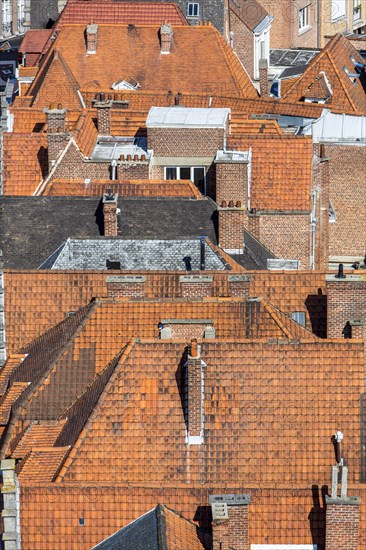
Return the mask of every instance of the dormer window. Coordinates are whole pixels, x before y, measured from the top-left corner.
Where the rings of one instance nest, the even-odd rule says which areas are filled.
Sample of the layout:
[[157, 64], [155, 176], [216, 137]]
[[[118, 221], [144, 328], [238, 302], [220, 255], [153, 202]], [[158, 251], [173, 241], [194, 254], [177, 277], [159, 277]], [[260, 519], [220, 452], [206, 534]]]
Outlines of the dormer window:
[[199, 17], [199, 3], [188, 3], [187, 8], [187, 17]]

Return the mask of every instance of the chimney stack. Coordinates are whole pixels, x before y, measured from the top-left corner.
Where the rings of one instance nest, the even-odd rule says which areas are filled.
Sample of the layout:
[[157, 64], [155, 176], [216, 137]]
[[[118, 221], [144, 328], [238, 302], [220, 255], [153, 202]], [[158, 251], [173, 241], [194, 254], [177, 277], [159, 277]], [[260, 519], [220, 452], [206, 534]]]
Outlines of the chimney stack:
[[209, 495], [209, 501], [212, 511], [212, 550], [230, 550], [234, 548], [237, 550], [249, 550], [248, 523], [248, 506], [251, 501], [250, 495], [242, 494], [236, 494], [223, 495]]
[[97, 121], [98, 133], [102, 136], [111, 136], [111, 109], [113, 105], [113, 100], [108, 98], [105, 93], [98, 93], [95, 97], [93, 102], [93, 106], [97, 109]]
[[269, 96], [269, 92], [268, 71], [268, 60], [263, 58], [259, 60], [259, 73], [260, 93], [261, 97], [268, 98]]
[[86, 40], [87, 54], [96, 54], [97, 50], [98, 29], [98, 25], [93, 23], [91, 20], [90, 24], [87, 25], [86, 30]]
[[173, 31], [172, 27], [170, 23], [165, 22], [161, 25], [160, 32], [161, 53], [164, 54], [170, 54], [171, 52], [172, 43], [173, 39]]
[[187, 405], [186, 409], [187, 415], [187, 440], [188, 444], [203, 444], [203, 423], [204, 401], [204, 378], [203, 371], [204, 363], [201, 361], [200, 350], [196, 339], [192, 339], [188, 352], [188, 358], [186, 366], [187, 372]]
[[234, 254], [242, 254], [244, 249], [244, 235], [245, 217], [246, 211], [241, 205], [241, 201], [236, 201], [230, 200], [228, 204], [224, 199], [218, 209], [219, 246], [229, 253]]
[[56, 106], [50, 103], [49, 108], [43, 110], [45, 111], [47, 118], [47, 123], [48, 129], [47, 133], [48, 151], [48, 171], [51, 171], [56, 161], [66, 146], [69, 137], [65, 130], [66, 124], [66, 111], [60, 103]]
[[117, 204], [118, 194], [115, 194], [110, 191], [103, 196], [103, 205], [104, 227], [104, 237], [112, 237], [117, 236]]

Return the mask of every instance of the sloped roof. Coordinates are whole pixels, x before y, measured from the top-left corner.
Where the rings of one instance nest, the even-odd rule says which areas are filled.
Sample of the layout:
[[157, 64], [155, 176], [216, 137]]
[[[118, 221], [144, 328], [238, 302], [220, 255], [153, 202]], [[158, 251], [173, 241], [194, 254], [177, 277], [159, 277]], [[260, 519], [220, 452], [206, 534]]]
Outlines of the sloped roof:
[[193, 523], [189, 521], [179, 514], [163, 505], [160, 504], [151, 511], [136, 519], [136, 520], [94, 547], [94, 550], [132, 550], [136, 550], [140, 548], [144, 548], [144, 550], [165, 550], [168, 548], [172, 550], [198, 550], [211, 549], [211, 537], [206, 533], [201, 530]]
[[313, 155], [312, 140], [304, 137], [271, 134], [243, 135], [239, 134], [228, 138], [227, 145], [228, 149], [243, 150], [252, 149], [251, 198], [251, 207], [258, 210], [299, 211], [310, 211], [310, 196], [312, 185], [312, 161]]
[[249, 30], [254, 31], [263, 20], [268, 16], [268, 12], [266, 10], [258, 0], [236, 0], [230, 3], [230, 8], [239, 18], [247, 27]]
[[40, 53], [43, 49], [46, 44], [52, 33], [52, 29], [29, 29], [26, 33], [18, 49], [19, 53]]
[[67, 180], [65, 179], [56, 179], [51, 181], [44, 191], [42, 195], [59, 196], [96, 196], [101, 197], [108, 189], [120, 196], [129, 197], [155, 197], [168, 198], [177, 197], [205, 200], [197, 188], [190, 180], [133, 180], [115, 181], [98, 179], [86, 184], [84, 179]]
[[349, 77], [347, 73], [353, 74], [357, 72], [352, 57], [356, 62], [364, 63], [364, 60], [360, 54], [352, 45], [348, 39], [341, 34], [336, 34], [323, 49], [311, 62], [305, 71], [283, 95], [283, 99], [287, 101], [300, 101], [309, 93], [308, 90], [310, 86], [314, 85], [315, 80], [322, 73], [326, 74], [327, 86], [331, 88], [332, 94], [325, 104], [331, 108], [333, 112], [353, 114], [366, 114], [366, 101], [365, 78], [355, 79]]
[[31, 423], [24, 434], [19, 443], [15, 444], [12, 454], [12, 458], [25, 458], [30, 451], [35, 448], [53, 447], [65, 424], [65, 419], [60, 421], [38, 422]]
[[39, 447], [31, 450], [26, 460], [22, 463], [18, 469], [18, 478], [21, 483], [26, 479], [35, 483], [44, 483], [53, 481], [70, 449], [67, 447]]
[[87, 24], [92, 20], [99, 25], [104, 24], [122, 23], [136, 25], [158, 25], [162, 23], [166, 20], [173, 25], [188, 25], [187, 21], [179, 7], [174, 2], [130, 2], [126, 1], [122, 2], [113, 0], [80, 0], [69, 0], [61, 13], [54, 26], [55, 30], [59, 30], [61, 26], [68, 24]]
[[[99, 237], [103, 232], [103, 220], [100, 198], [90, 197], [3, 197], [1, 203], [3, 207], [0, 216], [2, 228], [0, 239], [4, 257], [4, 266], [14, 268], [30, 268], [36, 269], [60, 246], [70, 237], [87, 238]], [[177, 239], [196, 238], [202, 235], [208, 237], [213, 243], [217, 243], [215, 230], [216, 218], [216, 204], [209, 200], [194, 200], [182, 198], [175, 199], [157, 198], [118, 198], [118, 205], [120, 209], [119, 218], [119, 234], [122, 238], [133, 239]], [[40, 231], [39, 227], [47, 227], [47, 231]], [[15, 223], [17, 230], [13, 231]]]
[[48, 168], [47, 143], [47, 135], [40, 133], [29, 134], [21, 133], [7, 133], [6, 131], [3, 135], [3, 183], [5, 195], [32, 195], [34, 191], [43, 178]]
[[[37, 96], [34, 101], [48, 106], [50, 94], [55, 102], [60, 102], [68, 106], [75, 103], [75, 85], [72, 81], [75, 78], [81, 91], [96, 92], [103, 90], [108, 91], [116, 80], [121, 79], [128, 80], [133, 79], [141, 84], [141, 91], [169, 91], [185, 93], [205, 91], [213, 95], [217, 93], [228, 96], [256, 98], [258, 94], [235, 54], [225, 40], [213, 26], [173, 26], [173, 45], [170, 55], [161, 55], [160, 43], [158, 35], [159, 27], [150, 26], [98, 25], [98, 43], [96, 55], [87, 55], [85, 41], [85, 25], [67, 25], [62, 27], [52, 49], [37, 76], [28, 94]], [[55, 51], [59, 52], [59, 59], [57, 63], [51, 62]], [[122, 65], [121, 57], [115, 52], [124, 52]], [[73, 77], [67, 75], [66, 65]]]

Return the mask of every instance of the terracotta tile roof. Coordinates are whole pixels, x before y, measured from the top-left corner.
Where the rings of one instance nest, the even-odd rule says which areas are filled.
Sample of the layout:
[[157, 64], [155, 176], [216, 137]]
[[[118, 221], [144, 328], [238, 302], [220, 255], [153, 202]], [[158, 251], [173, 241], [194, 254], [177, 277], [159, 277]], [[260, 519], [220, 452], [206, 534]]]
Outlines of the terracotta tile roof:
[[108, 550], [122, 548], [125, 550], [133, 550], [148, 546], [150, 550], [163, 550], [167, 549], [172, 550], [210, 550], [212, 546], [211, 537], [206, 533], [198, 528], [197, 525], [189, 521], [179, 514], [163, 505], [159, 504], [156, 508], [134, 520], [133, 522], [112, 535], [94, 547], [94, 550]]
[[58, 421], [38, 422], [31, 423], [24, 434], [21, 439], [16, 445], [12, 452], [12, 458], [25, 458], [28, 453], [33, 449], [36, 449], [44, 447], [53, 447], [56, 441], [65, 425], [66, 421], [65, 419]]
[[308, 93], [309, 87], [314, 85], [315, 79], [319, 78], [319, 75], [325, 73], [327, 81], [332, 91], [332, 95], [326, 103], [334, 112], [354, 114], [366, 114], [366, 94], [364, 88], [360, 79], [353, 79], [349, 77], [346, 71], [352, 74], [356, 72], [355, 66], [351, 58], [359, 62], [364, 63], [363, 59], [359, 53], [351, 44], [348, 39], [341, 34], [337, 34], [312, 61], [303, 74], [287, 91], [283, 97], [287, 101], [301, 101], [304, 96]]
[[129, 197], [182, 197], [200, 199], [204, 199], [196, 186], [191, 181], [185, 180], [130, 180], [121, 182], [108, 180], [104, 180], [92, 181], [86, 185], [83, 178], [74, 180], [52, 180], [43, 193], [43, 195], [60, 196], [102, 196], [108, 189], [120, 196]]
[[[82, 92], [110, 91], [113, 83], [120, 79], [128, 80], [133, 79], [140, 83], [142, 91], [158, 92], [189, 93], [223, 94], [234, 97], [258, 98], [258, 94], [234, 52], [215, 28], [211, 26], [175, 26], [171, 55], [161, 56], [160, 45], [157, 34], [158, 28], [153, 26], [140, 26], [132, 29], [125, 25], [99, 25], [98, 34], [98, 50], [95, 56], [86, 55], [85, 36], [85, 25], [69, 25], [63, 26], [53, 47], [28, 93], [35, 96], [34, 104], [48, 105], [52, 97], [52, 102], [61, 102], [67, 107], [75, 105], [78, 99], [75, 91], [77, 87], [76, 80]], [[113, 52], [121, 49], [126, 53], [123, 66]], [[56, 62], [53, 58], [56, 48], [59, 53], [59, 58]], [[140, 90], [134, 94], [140, 96]], [[210, 48], [205, 47], [210, 42]]]
[[53, 32], [52, 29], [29, 29], [26, 33], [18, 49], [19, 53], [40, 53], [43, 49]]
[[98, 132], [96, 126], [92, 117], [90, 113], [85, 109], [81, 114], [77, 122], [73, 131], [73, 136], [76, 142], [84, 157], [90, 157], [94, 149], [98, 136]]
[[8, 386], [8, 382], [9, 378], [12, 373], [21, 363], [25, 359], [26, 355], [24, 354], [11, 354], [7, 359], [5, 365], [1, 368], [0, 373], [0, 396], [2, 397], [6, 392]]
[[[26, 271], [5, 271], [6, 298], [5, 303], [5, 317], [7, 332], [7, 352], [12, 354], [63, 319], [69, 311], [75, 311], [89, 303], [92, 298], [98, 296], [107, 296], [106, 274], [99, 272]], [[265, 272], [251, 272], [249, 296], [260, 296], [287, 314], [301, 311], [306, 314], [306, 327], [322, 337], [326, 337], [326, 293], [324, 272]], [[181, 287], [178, 273], [150, 273], [146, 274], [145, 297], [149, 299], [175, 298], [181, 296]], [[228, 273], [214, 273], [213, 278], [213, 296], [229, 296]], [[25, 289], [23, 293], [19, 294], [19, 288]]]
[[252, 173], [251, 196], [251, 207], [260, 210], [275, 210], [284, 211], [289, 210], [310, 211], [310, 196], [312, 185], [312, 139], [295, 136], [262, 135], [244, 136], [237, 135], [227, 139], [227, 149], [246, 151], [252, 148]]
[[[362, 343], [349, 344], [342, 341], [325, 341], [294, 343], [261, 341], [202, 343], [201, 356], [205, 363], [205, 433], [202, 447], [186, 445], [186, 428], [179, 389], [183, 381], [182, 371], [185, 360], [181, 343], [137, 343], [120, 363], [114, 378], [103, 393], [82, 434], [60, 474], [58, 481], [85, 483], [121, 482], [154, 484], [175, 487], [180, 483], [205, 483], [225, 487], [250, 481], [262, 487], [294, 483], [309, 487], [313, 484], [322, 484], [330, 475], [330, 466], [334, 460], [334, 450], [328, 440], [341, 416], [342, 428], [347, 435], [347, 447], [344, 451], [349, 461], [350, 483], [359, 481], [360, 448], [359, 443], [360, 418], [359, 397], [363, 390], [364, 366]], [[344, 377], [344, 362], [348, 363], [348, 374]], [[330, 379], [334, 381], [331, 392], [327, 391]], [[201, 454], [206, 457], [204, 464], [199, 458]], [[265, 449], [260, 446], [263, 437]], [[186, 463], [190, 453], [190, 466]]]
[[259, 1], [255, 0], [237, 0], [230, 4], [230, 8], [248, 28], [249, 30], [253, 31], [266, 16], [268, 16], [268, 12], [266, 10]]
[[38, 71], [38, 66], [19, 66], [18, 68], [20, 77], [25, 76], [35, 77]]
[[45, 134], [4, 133], [3, 138], [3, 160], [4, 166], [3, 175], [4, 195], [32, 195], [43, 177], [47, 169], [47, 138]]
[[0, 424], [4, 425], [8, 422], [10, 415], [12, 407], [24, 391], [29, 386], [29, 382], [14, 382], [10, 387], [2, 398], [0, 402]]
[[277, 121], [278, 120], [270, 120], [262, 119], [256, 120], [245, 117], [236, 113], [231, 117], [230, 126], [230, 131], [232, 135], [247, 135], [252, 134], [257, 135], [259, 134], [282, 135], [282, 130]]
[[44, 111], [28, 107], [19, 107], [14, 109], [10, 108], [10, 110], [14, 116], [13, 133], [26, 133], [30, 134], [34, 132], [35, 133], [43, 133], [46, 128], [46, 117]]
[[108, 0], [90, 0], [86, 2], [83, 0], [69, 0], [56, 22], [54, 27], [57, 31], [62, 26], [68, 24], [87, 24], [92, 20], [99, 25], [104, 24], [118, 24], [123, 23], [137, 25], [159, 25], [166, 20], [173, 25], [188, 25], [187, 21], [179, 7], [175, 3], [147, 2], [119, 2]]
[[62, 54], [54, 48], [50, 53], [40, 69], [27, 94], [33, 97], [32, 105], [39, 107], [47, 107], [52, 103], [56, 104], [61, 103], [69, 109], [82, 109], [82, 102], [78, 93], [79, 85], [73, 73], [70, 69]]
[[25, 479], [26, 479], [33, 483], [45, 483], [53, 481], [59, 470], [61, 465], [69, 451], [69, 447], [40, 447], [31, 450], [18, 472], [18, 478], [21, 483]]

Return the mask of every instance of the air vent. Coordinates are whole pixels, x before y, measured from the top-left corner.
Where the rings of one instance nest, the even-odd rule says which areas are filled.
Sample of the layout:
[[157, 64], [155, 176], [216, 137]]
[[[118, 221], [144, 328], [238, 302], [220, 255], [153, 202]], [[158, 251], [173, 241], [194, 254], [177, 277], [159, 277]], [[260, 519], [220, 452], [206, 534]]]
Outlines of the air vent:
[[211, 504], [212, 513], [212, 517], [214, 521], [219, 520], [227, 520], [229, 516], [228, 515], [228, 507], [226, 502], [225, 502], [220, 503], [216, 502]]

